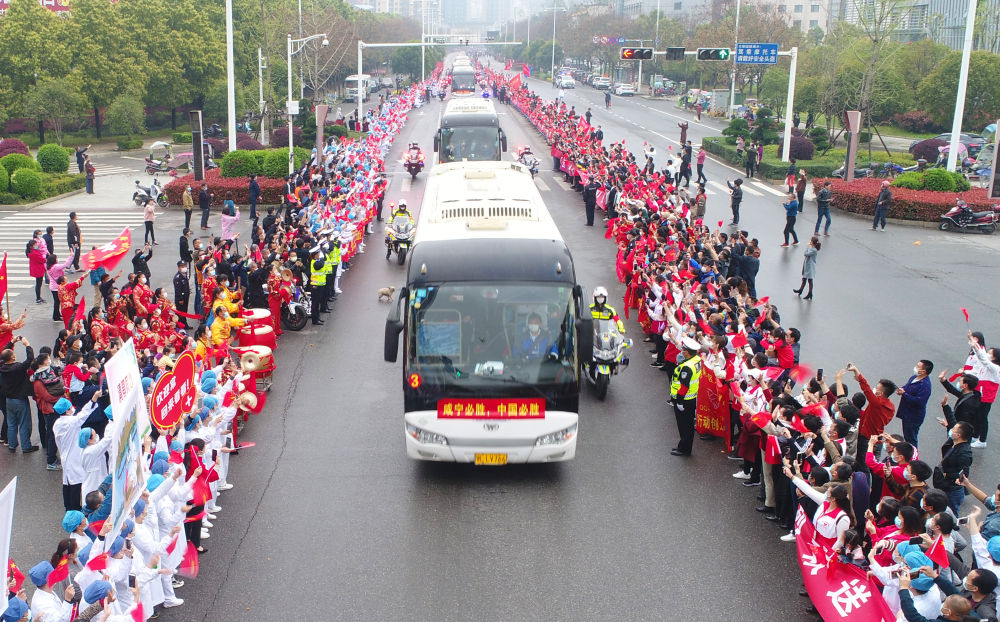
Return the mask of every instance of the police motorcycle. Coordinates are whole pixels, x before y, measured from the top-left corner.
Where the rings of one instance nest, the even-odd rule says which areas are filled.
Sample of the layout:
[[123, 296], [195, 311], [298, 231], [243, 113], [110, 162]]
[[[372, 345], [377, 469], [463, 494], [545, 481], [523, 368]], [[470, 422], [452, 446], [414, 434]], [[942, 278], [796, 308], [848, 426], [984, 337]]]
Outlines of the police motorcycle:
[[411, 143], [408, 149], [404, 164], [407, 171], [411, 176], [411, 179], [415, 179], [418, 173], [422, 171], [424, 167], [424, 155], [422, 151], [416, 143]]
[[168, 204], [167, 198], [159, 184], [158, 180], [155, 175], [152, 182], [149, 186], [141, 186], [139, 180], [135, 180], [135, 189], [132, 199], [137, 207], [144, 207], [149, 200], [154, 200], [160, 208], [166, 208]]
[[587, 364], [588, 378], [596, 388], [597, 396], [601, 401], [605, 399], [612, 375], [616, 375], [628, 367], [629, 363], [626, 351], [632, 347], [632, 341], [620, 332], [614, 320], [594, 319], [594, 331], [593, 360]]
[[533, 178], [538, 173], [539, 162], [536, 156], [532, 152], [530, 146], [524, 145], [518, 149], [518, 161], [529, 169], [529, 170]]
[[393, 213], [386, 231], [385, 242], [387, 246], [386, 260], [390, 258], [391, 253], [395, 252], [398, 265], [404, 265], [415, 231], [415, 227], [412, 222], [412, 218], [406, 208], [406, 201], [401, 199], [399, 207], [405, 211]]

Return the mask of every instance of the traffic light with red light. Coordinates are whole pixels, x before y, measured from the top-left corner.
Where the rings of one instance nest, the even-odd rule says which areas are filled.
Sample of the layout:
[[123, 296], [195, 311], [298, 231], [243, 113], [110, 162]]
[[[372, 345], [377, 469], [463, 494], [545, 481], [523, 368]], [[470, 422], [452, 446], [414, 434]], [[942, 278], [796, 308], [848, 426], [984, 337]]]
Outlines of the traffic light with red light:
[[651, 60], [653, 57], [653, 48], [633, 47], [622, 47], [620, 50], [620, 60]]

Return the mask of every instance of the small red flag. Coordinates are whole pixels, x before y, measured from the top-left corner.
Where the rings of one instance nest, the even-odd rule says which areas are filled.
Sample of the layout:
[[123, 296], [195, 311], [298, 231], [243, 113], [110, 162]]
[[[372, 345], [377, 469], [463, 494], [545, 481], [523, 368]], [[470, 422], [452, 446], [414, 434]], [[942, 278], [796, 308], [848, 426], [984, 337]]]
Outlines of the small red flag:
[[178, 536], [175, 535], [171, 542], [165, 547], [165, 551], [169, 556], [175, 550], [178, 540]]
[[15, 584], [13, 591], [15, 592], [19, 591], [24, 581], [25, 576], [19, 569], [15, 563], [14, 560], [9, 558], [8, 561], [8, 569], [7, 574], [8, 580], [13, 580]]
[[106, 520], [97, 520], [89, 523], [87, 530], [92, 532], [95, 537], [99, 534]]
[[765, 376], [770, 380], [775, 380], [783, 373], [783, 369], [779, 367], [765, 367], [762, 371]]
[[105, 570], [107, 566], [108, 553], [103, 553], [89, 560], [86, 565], [87, 568], [93, 571], [97, 572]]
[[812, 369], [809, 366], [802, 364], [792, 366], [789, 375], [796, 383], [803, 384], [813, 377], [814, 373]]
[[723, 220], [719, 220], [718, 222], [718, 226], [721, 228], [723, 226], [724, 222]]
[[734, 348], [740, 348], [745, 347], [748, 343], [747, 337], [742, 333], [738, 333], [732, 337], [731, 343]]
[[966, 322], [970, 321], [969, 313], [967, 309], [965, 308], [961, 308], [961, 310], [965, 318]]
[[54, 585], [64, 580], [69, 577], [68, 560], [68, 556], [64, 555], [52, 572], [49, 573], [47, 580], [48, 585]]
[[825, 410], [825, 406], [821, 403], [815, 403], [804, 407], [799, 410], [799, 414], [803, 416], [811, 414], [818, 416], [822, 416]]
[[199, 557], [196, 548], [189, 542], [183, 558], [177, 569], [177, 574], [183, 577], [192, 579], [197, 577], [199, 570]]
[[792, 429], [802, 434], [808, 433], [809, 431], [804, 424], [801, 418], [797, 415], [793, 415], [791, 422]]
[[145, 622], [144, 608], [143, 604], [139, 601], [131, 611], [131, 616], [134, 622]]
[[760, 298], [757, 303], [757, 304], [754, 305], [754, 308], [760, 308], [766, 305], [769, 301], [769, 296], [765, 296], [765, 297]]
[[762, 428], [768, 424], [771, 420], [771, 414], [767, 412], [758, 412], [750, 417], [751, 421], [760, 428]]
[[[2, 262], [0, 265], [0, 298], [2, 298], [6, 295], [8, 287], [7, 272], [7, 253], [5, 252]], [[13, 319], [13, 316], [8, 308], [8, 312]]]
[[949, 567], [950, 564], [947, 551], [942, 542], [942, 537], [938, 536], [930, 548], [926, 551], [926, 555], [940, 567], [945, 568]]
[[189, 517], [185, 518], [184, 522], [189, 523], [194, 522], [201, 519], [205, 517], [208, 511], [203, 511], [196, 515]]
[[754, 323], [755, 327], [758, 327], [762, 325], [766, 319], [766, 315], [761, 313], [757, 319]]
[[81, 321], [85, 321], [85, 297], [81, 296], [81, 298], [77, 306], [73, 317], [72, 322]]

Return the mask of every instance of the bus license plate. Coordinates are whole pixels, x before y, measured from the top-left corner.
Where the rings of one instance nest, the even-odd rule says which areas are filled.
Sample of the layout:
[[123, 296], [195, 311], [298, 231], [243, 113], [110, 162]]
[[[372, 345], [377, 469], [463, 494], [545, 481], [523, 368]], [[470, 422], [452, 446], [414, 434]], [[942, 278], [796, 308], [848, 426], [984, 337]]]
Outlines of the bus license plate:
[[475, 465], [498, 466], [507, 465], [507, 454], [476, 453], [475, 456]]

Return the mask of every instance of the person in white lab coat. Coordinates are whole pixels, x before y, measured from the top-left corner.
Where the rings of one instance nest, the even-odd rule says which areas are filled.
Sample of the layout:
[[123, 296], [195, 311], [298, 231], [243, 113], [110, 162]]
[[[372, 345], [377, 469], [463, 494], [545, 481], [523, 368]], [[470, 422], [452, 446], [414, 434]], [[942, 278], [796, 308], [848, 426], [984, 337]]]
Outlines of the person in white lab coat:
[[87, 493], [97, 490], [109, 473], [106, 453], [110, 447], [111, 439], [109, 434], [102, 438], [92, 429], [84, 426], [80, 431], [78, 438], [78, 444], [83, 451], [82, 462], [85, 475], [81, 488], [84, 499]]
[[52, 588], [48, 583], [49, 574], [54, 570], [52, 565], [47, 561], [43, 561], [31, 568], [29, 572], [30, 579], [37, 588], [31, 599], [30, 610], [33, 617], [43, 617], [45, 622], [69, 622], [72, 614], [72, 606], [68, 601], [72, 600], [75, 594], [75, 589], [71, 586], [66, 588], [62, 598], [52, 592]]
[[86, 534], [86, 530], [89, 524], [84, 514], [78, 510], [68, 510], [65, 515], [62, 522], [62, 527], [77, 544], [77, 551], [81, 551], [86, 547], [90, 545], [92, 541], [90, 537]]
[[53, 405], [53, 411], [60, 416], [53, 425], [53, 434], [61, 457], [63, 480], [63, 501], [66, 510], [82, 510], [82, 484], [86, 475], [83, 465], [83, 451], [78, 445], [79, 433], [83, 424], [97, 406], [97, 402], [103, 394], [97, 390], [89, 401], [78, 414], [69, 399], [61, 398]]

